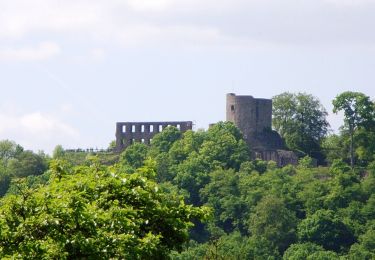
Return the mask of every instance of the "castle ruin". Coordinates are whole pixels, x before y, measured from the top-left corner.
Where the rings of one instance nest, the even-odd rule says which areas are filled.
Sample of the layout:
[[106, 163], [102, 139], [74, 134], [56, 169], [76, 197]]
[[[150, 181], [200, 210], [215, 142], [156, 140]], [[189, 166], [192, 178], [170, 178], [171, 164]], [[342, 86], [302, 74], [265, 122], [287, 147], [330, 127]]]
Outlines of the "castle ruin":
[[297, 164], [298, 160], [296, 155], [292, 151], [288, 151], [282, 138], [276, 131], [272, 130], [272, 99], [261, 99], [243, 95], [235, 95], [233, 92], [226, 95], [226, 120], [234, 123], [242, 132], [245, 140], [251, 150], [253, 159], [257, 158], [268, 161], [271, 160], [275, 161], [280, 167], [288, 164]]
[[[288, 151], [283, 140], [277, 132], [272, 129], [272, 99], [265, 99], [253, 98], [252, 96], [236, 95], [233, 92], [226, 95], [226, 120], [234, 123], [242, 132], [245, 140], [251, 151], [253, 160], [257, 158], [268, 161], [273, 160], [280, 166], [284, 166], [288, 164], [297, 164], [298, 160], [296, 155], [292, 151]], [[135, 142], [139, 142], [149, 144], [154, 136], [168, 126], [174, 126], [182, 132], [192, 129], [192, 121], [175, 121], [171, 122], [118, 122], [116, 125], [116, 149], [119, 153]]]
[[154, 136], [162, 131], [165, 127], [170, 126], [174, 126], [182, 132], [184, 132], [188, 130], [192, 130], [193, 121], [175, 121], [171, 122], [120, 122], [116, 123], [116, 149], [119, 153], [135, 142], [139, 142], [149, 144]]

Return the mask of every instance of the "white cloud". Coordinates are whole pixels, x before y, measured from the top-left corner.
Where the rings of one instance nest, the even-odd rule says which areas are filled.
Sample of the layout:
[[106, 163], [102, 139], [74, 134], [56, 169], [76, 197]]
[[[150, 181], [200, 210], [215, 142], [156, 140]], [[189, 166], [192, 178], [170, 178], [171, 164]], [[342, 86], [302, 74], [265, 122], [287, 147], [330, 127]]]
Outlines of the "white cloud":
[[62, 104], [60, 107], [60, 112], [64, 114], [71, 114], [74, 110], [74, 108], [72, 104]]
[[90, 50], [90, 55], [94, 61], [100, 61], [106, 58], [107, 55], [105, 50], [102, 48], [94, 48]]
[[34, 47], [8, 48], [0, 48], [0, 61], [36, 61], [47, 60], [60, 54], [61, 52], [60, 46], [58, 44], [51, 42], [41, 42], [38, 46]]
[[11, 38], [20, 38], [31, 33], [46, 32], [72, 32], [79, 31], [91, 28], [93, 24], [97, 24], [100, 17], [100, 7], [95, 2], [79, 0], [75, 1], [41, 0], [27, 1], [29, 0], [13, 0], [11, 1], [0, 1], [0, 8], [1, 12], [0, 19], [0, 37]]
[[168, 46], [175, 46], [179, 44], [189, 45], [198, 43], [205, 44], [215, 42], [218, 40], [222, 40], [222, 36], [219, 31], [213, 28], [200, 28], [192, 26], [158, 26], [146, 24], [136, 25], [137, 24], [128, 26], [122, 28], [122, 30], [116, 30], [112, 31], [112, 35], [122, 46], [135, 47], [152, 43], [153, 47], [161, 43]]
[[172, 4], [173, 4], [174, 1], [170, 0], [128, 0], [128, 3], [133, 9], [142, 11], [143, 10], [155, 10], [159, 11], [164, 10]]
[[68, 143], [73, 144], [77, 142], [80, 136], [78, 131], [71, 126], [61, 121], [57, 118], [51, 115], [43, 114], [39, 112], [35, 112], [21, 115], [17, 115], [7, 112], [0, 112], [0, 139], [8, 139], [15, 140], [27, 149], [39, 150], [43, 148], [47, 149], [47, 152], [51, 152], [55, 145], [62, 143]]
[[[249, 48], [267, 46], [302, 44], [327, 44], [336, 45], [365, 43], [365, 45], [374, 45], [375, 39], [367, 27], [375, 21], [370, 8], [375, 0], [327, 0], [305, 1], [286, 0], [282, 2], [274, 0], [135, 0], [34, 0], [14, 0], [10, 1], [0, 1], [0, 39], [21, 41], [35, 35], [52, 35], [73, 45], [85, 46], [81, 53], [88, 53], [92, 56], [74, 54], [78, 60], [103, 59], [106, 51], [92, 49], [96, 46], [117, 47], [153, 47], [155, 43], [175, 47], [228, 47], [235, 49], [240, 46]], [[340, 7], [359, 6], [348, 12], [342, 12]]]
[[352, 7], [357, 6], [370, 5], [375, 4], [375, 0], [324, 0], [328, 3], [333, 4], [337, 6]]
[[[20, 39], [36, 33], [61, 33], [74, 39], [81, 37], [86, 40], [91, 38], [98, 42], [111, 43], [122, 43], [126, 42], [125, 46], [141, 44], [152, 44], [155, 39], [166, 42], [178, 39], [197, 42], [206, 41], [208, 37], [213, 40], [220, 28], [214, 21], [224, 19], [230, 25], [236, 11], [242, 11], [250, 6], [257, 6], [265, 0], [237, 0], [233, 1], [225, 0], [208, 0], [204, 1], [196, 0], [109, 0], [105, 1], [97, 0], [66, 0], [62, 2], [57, 0], [13, 0], [6, 3], [0, 1], [0, 8], [1, 12], [0, 19], [0, 38], [11, 39]], [[204, 16], [209, 17], [213, 14], [217, 17], [208, 23], [199, 21]], [[193, 18], [199, 18], [198, 22]], [[273, 2], [269, 0], [265, 2]]]
[[39, 112], [34, 112], [36, 113], [27, 114], [20, 117], [17, 122], [21, 129], [25, 129], [28, 133], [38, 135], [47, 135], [62, 134], [67, 136], [76, 137], [77, 133], [73, 128], [61, 122], [57, 119], [50, 116], [43, 115]]

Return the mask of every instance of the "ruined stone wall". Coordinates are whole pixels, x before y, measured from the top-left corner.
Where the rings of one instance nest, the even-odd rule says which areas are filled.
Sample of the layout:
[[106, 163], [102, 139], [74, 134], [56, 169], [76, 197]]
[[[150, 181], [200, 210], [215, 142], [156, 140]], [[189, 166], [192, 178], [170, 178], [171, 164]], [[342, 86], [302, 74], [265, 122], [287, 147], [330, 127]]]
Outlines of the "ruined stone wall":
[[286, 166], [284, 165], [290, 164], [294, 165], [298, 164], [298, 158], [294, 152], [285, 150], [253, 150], [252, 153], [252, 157], [255, 159], [260, 159], [266, 161], [275, 161], [279, 167]]
[[154, 136], [168, 126], [174, 126], [182, 132], [192, 129], [192, 121], [175, 121], [171, 122], [118, 122], [116, 125], [116, 149], [119, 153], [135, 142], [139, 142], [149, 144]]

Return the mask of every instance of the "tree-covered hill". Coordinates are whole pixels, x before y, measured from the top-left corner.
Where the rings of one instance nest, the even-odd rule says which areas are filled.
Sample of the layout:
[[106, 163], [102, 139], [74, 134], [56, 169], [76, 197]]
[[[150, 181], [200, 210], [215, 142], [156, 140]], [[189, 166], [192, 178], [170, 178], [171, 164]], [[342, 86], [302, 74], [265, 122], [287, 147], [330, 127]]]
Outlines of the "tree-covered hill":
[[[275, 122], [290, 149], [297, 151], [302, 155], [298, 164], [278, 168], [274, 161], [251, 160], [251, 147], [246, 146], [241, 132], [230, 122], [220, 122], [206, 130], [181, 132], [173, 127], [168, 127], [154, 137], [150, 146], [136, 142], [120, 154], [105, 154], [69, 153], [58, 145], [52, 158], [41, 153], [35, 154], [10, 141], [0, 141], [0, 183], [3, 197], [0, 201], [0, 257], [7, 259], [243, 259], [375, 259], [375, 152], [374, 148], [375, 126], [375, 104], [362, 93], [346, 92], [334, 99], [335, 111], [345, 110], [345, 120], [339, 133], [330, 136], [325, 119], [325, 110], [317, 114], [321, 107], [318, 99], [307, 94], [283, 94], [275, 97], [277, 112]], [[305, 120], [317, 116], [320, 120]], [[321, 129], [313, 122], [320, 122]]]

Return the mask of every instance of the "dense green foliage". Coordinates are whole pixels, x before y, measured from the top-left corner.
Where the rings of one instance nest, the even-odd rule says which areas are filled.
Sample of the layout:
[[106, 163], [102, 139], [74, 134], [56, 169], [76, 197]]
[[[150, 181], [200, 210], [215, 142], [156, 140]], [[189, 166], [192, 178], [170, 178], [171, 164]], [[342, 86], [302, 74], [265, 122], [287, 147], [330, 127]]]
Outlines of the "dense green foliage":
[[[287, 166], [281, 169], [269, 169], [261, 174], [255, 170], [245, 171], [221, 170], [213, 173], [209, 182], [201, 191], [203, 202], [214, 209], [214, 217], [207, 229], [209, 239], [204, 244], [190, 244], [184, 253], [173, 255], [177, 259], [189, 259], [198, 250], [202, 255], [207, 257], [215, 251], [218, 259], [226, 259], [229, 255], [235, 259], [268, 259], [307, 259], [336, 259], [340, 256], [350, 259], [371, 259], [375, 258], [374, 237], [374, 204], [375, 176], [373, 171], [365, 178], [359, 177], [358, 172], [353, 172], [347, 164], [338, 161], [330, 168], [308, 168], [304, 165], [296, 167]], [[366, 255], [366, 258], [357, 258], [356, 255]], [[242, 257], [236, 258], [236, 254]]]
[[323, 163], [324, 159], [320, 146], [322, 139], [327, 135], [329, 124], [326, 118], [328, 114], [317, 98], [311, 95], [303, 93], [294, 94], [292, 93], [286, 92], [273, 97], [273, 126], [285, 140], [287, 145], [290, 149], [302, 152], [319, 160], [320, 163]]
[[[243, 139], [242, 133], [230, 122], [220, 122], [206, 130], [181, 132], [174, 127], [168, 127], [154, 137], [150, 146], [136, 142], [120, 154], [102, 153], [70, 152], [57, 145], [53, 155], [53, 160], [42, 154], [35, 154], [10, 141], [0, 142], [0, 187], [5, 195], [0, 201], [0, 254], [2, 258], [53, 259], [237, 259], [375, 259], [375, 126], [374, 104], [368, 97], [360, 95], [366, 102], [366, 120], [359, 119], [364, 108], [355, 98], [350, 108], [358, 106], [355, 127], [349, 127], [350, 119], [347, 115], [340, 133], [327, 136], [328, 124], [325, 120], [326, 113], [316, 98], [306, 94], [284, 93], [276, 97], [277, 112], [274, 123], [290, 147], [305, 154], [315, 155], [300, 157], [298, 165], [288, 165], [280, 169], [274, 161], [250, 160], [251, 152]], [[335, 112], [344, 109], [352, 92], [337, 96]], [[329, 166], [317, 167], [315, 161], [324, 159]], [[353, 147], [353, 161], [349, 148]]]
[[202, 219], [206, 213], [204, 209], [195, 208], [187, 205], [175, 194], [162, 191], [153, 180], [155, 174], [151, 166], [142, 167], [132, 174], [127, 174], [118, 166], [104, 167], [95, 162], [89, 166], [78, 166], [67, 172], [60, 162], [53, 162], [51, 166], [51, 176], [48, 184], [35, 189], [20, 187], [20, 195], [9, 195], [1, 201], [0, 210], [0, 257], [16, 258], [20, 256], [27, 256], [27, 259], [106, 259], [115, 258], [138, 259], [165, 258], [171, 249], [179, 249], [188, 236], [187, 232], [192, 219]]
[[368, 141], [374, 141], [375, 129], [375, 104], [371, 102], [370, 98], [362, 93], [357, 92], [353, 92], [347, 91], [337, 96], [333, 101], [334, 108], [333, 111], [337, 113], [339, 111], [343, 111], [345, 116], [344, 123], [345, 121], [344, 129], [346, 129], [350, 138], [350, 157], [351, 167], [354, 168], [354, 141], [354, 135], [357, 130], [360, 132], [357, 136], [358, 139], [362, 140], [362, 149], [359, 149], [361, 156], [365, 152], [362, 150], [367, 150], [366, 146], [370, 146], [371, 151], [374, 152], [375, 151], [373, 145], [369, 145]]
[[314, 167], [313, 160], [309, 157], [301, 158], [299, 165], [277, 168], [274, 162], [249, 161], [248, 152], [242, 141], [240, 133], [229, 123], [219, 123], [207, 131], [187, 132], [177, 138], [173, 127], [166, 129], [152, 145], [146, 149], [139, 149], [139, 157], [133, 154], [138, 148], [128, 148], [135, 160], [122, 160], [126, 167], [130, 167], [141, 158], [155, 158], [159, 182], [170, 187], [176, 186], [180, 194], [184, 195], [187, 201], [196, 205], [207, 205], [213, 209], [213, 217], [208, 225], [198, 224], [191, 232], [191, 241], [181, 253], [175, 252], [170, 256], [175, 259], [194, 259], [198, 258], [217, 259], [336, 259], [340, 256], [351, 259], [360, 254], [370, 259], [375, 256], [370, 240], [373, 234], [374, 205], [375, 177], [375, 164], [370, 166], [366, 176], [362, 177], [360, 170], [353, 170], [343, 161], [332, 155], [332, 167]]
[[46, 171], [48, 163], [48, 157], [42, 153], [36, 154], [30, 151], [26, 151], [19, 145], [14, 142], [8, 140], [0, 141], [0, 196], [3, 196], [7, 191], [11, 183], [11, 180], [17, 178], [30, 176], [41, 175]]
[[68, 150], [64, 150], [64, 149], [61, 145], [57, 145], [54, 150], [52, 158], [55, 159], [59, 159], [64, 160], [71, 164], [75, 166], [86, 164], [88, 163], [90, 157], [95, 156], [99, 159], [100, 163], [106, 165], [112, 165], [118, 162], [119, 160], [119, 155], [110, 151], [93, 151], [95, 150], [87, 151], [81, 150], [79, 149], [75, 151]]

